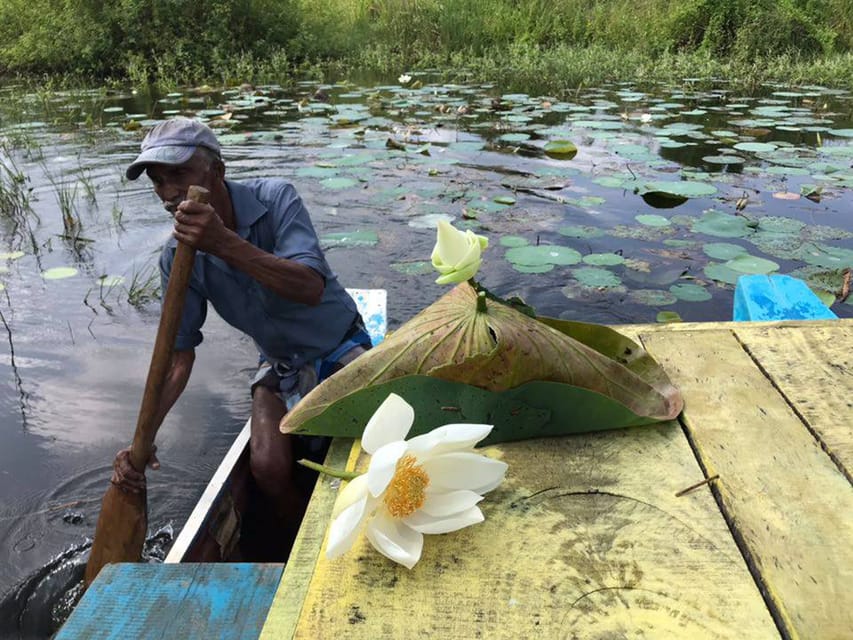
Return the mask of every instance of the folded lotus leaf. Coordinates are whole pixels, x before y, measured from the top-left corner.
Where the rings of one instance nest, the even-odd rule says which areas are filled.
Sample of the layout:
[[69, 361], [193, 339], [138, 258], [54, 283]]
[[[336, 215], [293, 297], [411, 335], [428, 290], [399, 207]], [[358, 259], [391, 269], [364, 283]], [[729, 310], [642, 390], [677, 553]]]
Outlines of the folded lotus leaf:
[[[561, 383], [607, 397], [624, 406], [634, 415], [654, 421], [672, 419], [680, 413], [683, 403], [680, 394], [657, 364], [636, 344], [612, 330], [594, 325], [533, 318], [510, 305], [479, 293], [468, 283], [462, 283], [399, 328], [382, 342], [310, 392], [281, 422], [281, 430], [286, 433], [305, 430], [299, 428], [343, 397], [405, 376], [422, 375], [473, 386], [487, 391], [503, 392], [533, 381]], [[589, 340], [590, 345], [579, 342], [578, 338]]]

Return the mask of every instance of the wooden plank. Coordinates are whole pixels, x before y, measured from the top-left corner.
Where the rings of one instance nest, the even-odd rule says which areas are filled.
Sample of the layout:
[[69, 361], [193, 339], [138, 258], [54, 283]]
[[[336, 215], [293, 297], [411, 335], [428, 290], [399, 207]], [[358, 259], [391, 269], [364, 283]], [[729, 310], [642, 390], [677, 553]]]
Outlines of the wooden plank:
[[124, 563], [106, 565], [53, 640], [161, 640], [165, 638], [201, 638], [227, 640], [254, 640], [258, 637], [283, 570], [282, 564], [157, 564]]
[[[426, 537], [423, 558], [411, 571], [387, 561], [362, 538], [350, 552], [331, 562], [323, 556], [292, 558], [267, 622], [261, 638], [444, 638], [605, 637], [776, 638], [780, 637], [707, 486], [677, 498], [674, 494], [703, 477], [679, 424], [666, 424], [565, 438], [523, 441], [490, 448], [490, 453], [509, 462], [508, 480], [481, 503], [486, 522], [451, 534]], [[328, 525], [329, 509], [314, 509], [307, 518], [311, 539]], [[285, 598], [307, 575], [311, 585], [300, 607]]]
[[[763, 585], [778, 622], [792, 638], [848, 638], [853, 625], [853, 489], [784, 399], [749, 357], [730, 330], [710, 331], [645, 332], [641, 337], [646, 348], [665, 368], [684, 394], [686, 405], [683, 418], [707, 473], [721, 476], [714, 485], [724, 509]], [[841, 392], [816, 386], [803, 392], [814, 397]]]
[[835, 325], [811, 328], [807, 331], [789, 328], [770, 329], [766, 327], [751, 327], [735, 328], [735, 334], [774, 383], [779, 388], [801, 417], [805, 419], [831, 457], [850, 480], [853, 472], [853, 322], [840, 322]]
[[[302, 608], [314, 568], [319, 556], [326, 532], [329, 516], [333, 507], [340, 481], [320, 474], [293, 547], [280, 584], [276, 592], [261, 634], [261, 640], [275, 640], [292, 637]], [[332, 441], [325, 463], [330, 467], [353, 469], [355, 460], [350, 460], [350, 453], [353, 447], [353, 439], [337, 438]]]

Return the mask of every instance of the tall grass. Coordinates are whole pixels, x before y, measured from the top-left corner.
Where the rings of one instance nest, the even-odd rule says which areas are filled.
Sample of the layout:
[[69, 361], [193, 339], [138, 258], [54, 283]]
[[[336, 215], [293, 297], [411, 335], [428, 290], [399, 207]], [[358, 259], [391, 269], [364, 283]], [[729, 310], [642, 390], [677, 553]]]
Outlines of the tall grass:
[[101, 78], [128, 78], [137, 83], [186, 84], [198, 82], [285, 81], [294, 67], [322, 70], [337, 68], [379, 70], [465, 64], [471, 72], [490, 75], [510, 67], [504, 74], [517, 80], [551, 78], [554, 86], [619, 77], [647, 70], [668, 70], [675, 60], [678, 67], [767, 70], [767, 61], [781, 60], [800, 65], [823, 59], [840, 59], [843, 71], [853, 43], [853, 11], [849, 0], [209, 0], [202, 4], [189, 0], [63, 0], [0, 0], [0, 72], [43, 72], [89, 74]]

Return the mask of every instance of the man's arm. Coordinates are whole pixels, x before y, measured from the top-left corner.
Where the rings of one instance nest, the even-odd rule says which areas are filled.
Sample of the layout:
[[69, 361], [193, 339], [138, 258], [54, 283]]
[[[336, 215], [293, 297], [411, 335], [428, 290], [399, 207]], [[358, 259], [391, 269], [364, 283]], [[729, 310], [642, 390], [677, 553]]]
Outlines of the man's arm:
[[276, 256], [253, 245], [234, 232], [227, 228], [211, 206], [190, 201], [183, 201], [175, 214], [175, 237], [182, 242], [220, 258], [231, 266], [247, 274], [282, 298], [313, 306], [321, 302], [325, 284], [323, 277], [311, 268], [296, 261]]
[[[174, 352], [162, 390], [160, 404], [155, 419], [156, 429], [158, 429], [168, 413], [185, 388], [191, 373], [195, 356], [193, 349]], [[136, 470], [130, 462], [130, 446], [118, 452], [114, 461], [111, 482], [123, 490], [135, 493], [144, 490], [146, 484], [145, 477], [145, 470]], [[154, 469], [159, 468], [159, 462], [153, 452], [147, 465]]]

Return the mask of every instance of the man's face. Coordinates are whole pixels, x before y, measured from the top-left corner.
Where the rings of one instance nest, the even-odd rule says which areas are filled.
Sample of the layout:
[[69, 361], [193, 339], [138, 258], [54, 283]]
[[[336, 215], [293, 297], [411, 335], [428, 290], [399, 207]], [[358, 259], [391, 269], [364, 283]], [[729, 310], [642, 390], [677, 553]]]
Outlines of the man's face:
[[170, 213], [174, 214], [177, 207], [186, 197], [189, 186], [196, 185], [212, 190], [217, 177], [216, 163], [212, 161], [202, 153], [197, 151], [188, 161], [183, 164], [175, 166], [153, 164], [146, 167], [146, 173], [152, 182], [155, 192], [164, 204], [164, 206]]

